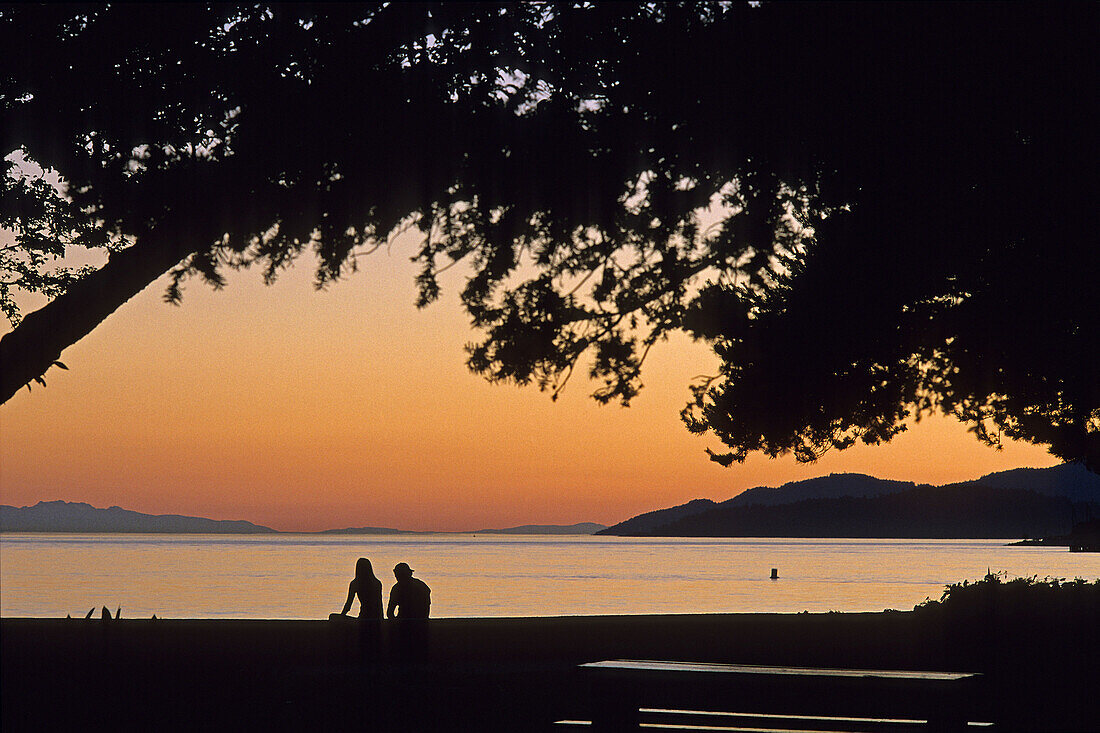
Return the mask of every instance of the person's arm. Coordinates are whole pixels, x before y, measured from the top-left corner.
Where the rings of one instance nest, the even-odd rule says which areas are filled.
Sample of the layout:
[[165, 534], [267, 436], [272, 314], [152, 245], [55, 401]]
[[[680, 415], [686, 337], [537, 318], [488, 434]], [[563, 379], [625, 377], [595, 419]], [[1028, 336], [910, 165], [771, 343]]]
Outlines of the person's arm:
[[396, 584], [391, 590], [387, 607], [386, 617], [390, 619], [394, 618], [394, 613], [398, 603], [398, 588]]
[[355, 582], [354, 580], [349, 583], [348, 597], [340, 614], [342, 615], [346, 615], [350, 609], [355, 595]]

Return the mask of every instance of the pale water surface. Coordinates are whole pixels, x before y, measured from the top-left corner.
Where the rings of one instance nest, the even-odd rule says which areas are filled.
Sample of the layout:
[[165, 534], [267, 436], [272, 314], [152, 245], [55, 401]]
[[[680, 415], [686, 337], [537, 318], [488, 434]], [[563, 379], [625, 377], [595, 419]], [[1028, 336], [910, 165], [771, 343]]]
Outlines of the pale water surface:
[[[982, 577], [989, 570], [1016, 576], [1083, 577], [1092, 580], [1100, 576], [1100, 555], [1068, 552], [1065, 548], [1008, 547], [1003, 540], [869, 540], [738, 538], [733, 539], [432, 535], [401, 536], [235, 535], [94, 535], [6, 533], [0, 536], [0, 616], [13, 617], [83, 616], [91, 606], [122, 607], [124, 617], [217, 618], [322, 618], [341, 608], [357, 557], [370, 557], [388, 595], [394, 563], [407, 561], [432, 588], [432, 616], [450, 617], [615, 614], [907, 610], [928, 597], [938, 598], [947, 583]], [[779, 580], [768, 579], [772, 567], [778, 568]]]

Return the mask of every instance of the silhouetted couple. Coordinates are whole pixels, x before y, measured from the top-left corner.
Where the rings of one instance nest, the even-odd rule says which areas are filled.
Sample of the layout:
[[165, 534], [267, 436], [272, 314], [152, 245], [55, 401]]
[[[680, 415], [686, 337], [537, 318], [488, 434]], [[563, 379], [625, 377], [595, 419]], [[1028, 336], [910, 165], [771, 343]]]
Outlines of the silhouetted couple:
[[[395, 651], [405, 660], [418, 660], [426, 657], [428, 644], [427, 620], [430, 608], [430, 589], [424, 582], [412, 576], [413, 571], [407, 563], [401, 562], [394, 567], [396, 582], [391, 589], [386, 614], [393, 622], [391, 639], [397, 644]], [[370, 561], [366, 558], [358, 558], [354, 580], [350, 581], [347, 599], [340, 615], [347, 615], [356, 596], [360, 599], [360, 648], [364, 659], [377, 659], [381, 651], [382, 593], [382, 583], [375, 577]]]
[[[401, 562], [394, 567], [393, 571], [397, 581], [391, 589], [385, 617], [392, 619], [428, 619], [430, 606], [430, 588], [420, 579], [412, 577], [413, 571], [407, 563]], [[382, 583], [375, 577], [370, 561], [366, 558], [359, 558], [356, 564], [355, 578], [350, 582], [347, 599], [340, 615], [346, 615], [350, 609], [355, 597], [358, 596], [360, 603], [359, 620], [382, 620]]]

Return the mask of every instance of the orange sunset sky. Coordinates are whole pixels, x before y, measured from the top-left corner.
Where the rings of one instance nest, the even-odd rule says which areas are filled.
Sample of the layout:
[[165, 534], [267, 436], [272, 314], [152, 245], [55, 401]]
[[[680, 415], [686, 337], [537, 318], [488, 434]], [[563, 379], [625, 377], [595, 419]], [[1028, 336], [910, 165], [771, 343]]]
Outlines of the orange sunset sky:
[[834, 472], [861, 472], [884, 478], [944, 483], [1020, 466], [1048, 467], [1057, 463], [1042, 447], [1016, 443], [998, 452], [979, 443], [959, 423], [940, 417], [926, 419], [886, 446], [857, 446], [808, 465], [756, 456], [727, 470], [707, 460], [704, 447], [719, 448], [714, 438], [690, 436], [678, 418], [691, 377], [711, 371], [715, 361], [706, 346], [681, 337], [655, 348], [646, 364], [645, 387], [630, 408], [597, 405], [588, 396], [594, 387], [577, 376], [556, 403], [538, 389], [489, 384], [465, 370], [463, 345], [474, 338], [456, 301], [461, 277], [446, 280], [443, 300], [420, 312], [414, 306], [413, 241], [401, 240], [361, 261], [361, 271], [320, 293], [312, 288], [312, 259], [304, 258], [272, 287], [264, 287], [256, 270], [229, 274], [229, 286], [217, 292], [195, 281], [189, 284], [181, 308], [163, 304], [164, 280], [152, 285], [62, 355], [70, 371], [49, 370], [46, 389], [23, 390], [0, 409], [0, 502], [20, 506], [54, 498], [137, 510], [247, 520], [290, 531], [369, 525], [421, 530], [465, 530], [530, 523], [617, 522], [638, 513], [702, 497], [723, 500], [753, 486], [777, 484]]

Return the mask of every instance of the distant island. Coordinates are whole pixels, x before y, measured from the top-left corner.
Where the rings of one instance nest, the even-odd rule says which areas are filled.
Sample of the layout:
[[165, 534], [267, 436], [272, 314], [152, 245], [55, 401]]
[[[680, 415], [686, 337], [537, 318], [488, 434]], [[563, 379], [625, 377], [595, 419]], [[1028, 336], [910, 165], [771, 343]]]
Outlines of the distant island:
[[365, 527], [352, 527], [336, 529], [329, 529], [316, 532], [316, 534], [345, 535], [403, 535], [428, 534], [431, 532], [423, 532], [412, 530], [405, 530], [383, 527], [363, 526]]
[[152, 515], [128, 510], [115, 506], [106, 509], [96, 508], [84, 502], [43, 501], [29, 507], [0, 506], [0, 531], [13, 532], [108, 533], [204, 533], [247, 534], [277, 533], [272, 528], [241, 520], [219, 520], [179, 515]]
[[[448, 534], [501, 534], [532, 535], [536, 534], [547, 535], [590, 535], [606, 529], [606, 525], [588, 522], [584, 522], [568, 525], [522, 525], [508, 528], [486, 529], [452, 532]], [[369, 526], [365, 527], [324, 530], [317, 534], [339, 534], [354, 535], [358, 534], [383, 535], [436, 534], [440, 532], [408, 530]]]
[[501, 529], [484, 529], [478, 530], [473, 534], [504, 534], [527, 535], [591, 535], [607, 528], [606, 525], [589, 522], [583, 522], [570, 525], [544, 525], [536, 524], [524, 525]]
[[[83, 502], [43, 501], [28, 507], [0, 506], [0, 532], [109, 533], [230, 534], [324, 534], [347, 535], [403, 535], [432, 533], [381, 527], [362, 527], [324, 530], [316, 533], [284, 532], [243, 520], [221, 520], [179, 515], [153, 515], [128, 510], [115, 506], [105, 509], [97, 508]], [[527, 525], [498, 529], [485, 529], [463, 532], [459, 534], [518, 534], [589, 535], [606, 528], [606, 525], [587, 522], [569, 525]]]
[[645, 513], [605, 529], [597, 534], [622, 536], [759, 537], [916, 538], [1031, 538], [1066, 535], [1076, 523], [1100, 514], [1100, 477], [1077, 463], [1045, 469], [1018, 469], [990, 474], [974, 480], [938, 486], [883, 480], [861, 474], [837, 474], [771, 487], [754, 487], [723, 503], [701, 498], [678, 506]]
[[1061, 546], [1068, 547], [1071, 551], [1086, 552], [1100, 552], [1100, 519], [1093, 519], [1075, 524], [1069, 534], [1050, 536], [1038, 539], [1026, 539], [1012, 544], [1031, 546]]

